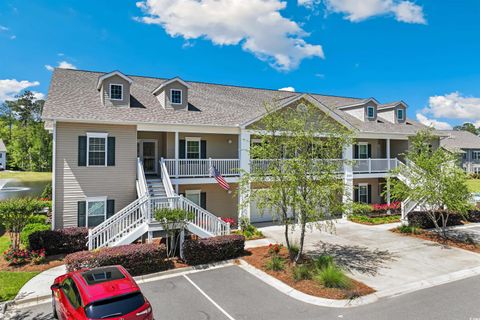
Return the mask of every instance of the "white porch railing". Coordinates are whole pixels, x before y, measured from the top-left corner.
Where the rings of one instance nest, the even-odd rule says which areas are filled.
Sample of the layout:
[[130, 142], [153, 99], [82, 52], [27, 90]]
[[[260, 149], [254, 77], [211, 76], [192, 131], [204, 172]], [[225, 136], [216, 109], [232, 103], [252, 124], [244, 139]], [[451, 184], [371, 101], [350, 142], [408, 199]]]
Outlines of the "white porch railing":
[[239, 159], [215, 159], [210, 158], [206, 159], [162, 159], [161, 161], [165, 163], [168, 173], [173, 177], [211, 177], [210, 167], [214, 166], [224, 177], [233, 176], [239, 176], [238, 169], [240, 165]]
[[[267, 170], [270, 165], [276, 162], [280, 161], [280, 165], [282, 160], [284, 159], [251, 159], [250, 162], [251, 167], [251, 171], [252, 173], [259, 172]], [[337, 170], [339, 173], [343, 172], [343, 165], [344, 161], [341, 159], [327, 159], [329, 160], [318, 159], [318, 161], [326, 161], [337, 166]]]
[[353, 159], [353, 173], [377, 173], [388, 172], [393, 169], [396, 169], [398, 164], [398, 158], [392, 158], [388, 159], [388, 158], [383, 159], [379, 158], [370, 158], [366, 159]]
[[175, 196], [173, 197], [151, 198], [151, 208], [152, 212], [162, 208], [178, 208], [193, 213], [192, 219], [186, 220], [190, 223], [201, 229], [212, 236], [225, 235], [230, 234], [230, 224], [225, 222], [216, 216], [189, 200], [181, 196]]
[[175, 196], [175, 192], [174, 192], [172, 183], [171, 182], [170, 178], [165, 162], [161, 161], [160, 162], [160, 169], [162, 181], [165, 191], [167, 197], [171, 197]]
[[149, 196], [145, 194], [145, 196], [134, 201], [125, 207], [110, 218], [106, 220], [95, 228], [89, 230], [88, 237], [88, 242], [87, 242], [89, 250], [95, 249], [101, 247], [112, 245], [117, 241], [127, 236], [138, 228], [144, 225], [148, 221], [149, 203]]
[[148, 194], [148, 188], [146, 180], [142, 161], [138, 157], [137, 160], [137, 182], [136, 180], [137, 188], [137, 194], [138, 198], [142, 198], [144, 196]]

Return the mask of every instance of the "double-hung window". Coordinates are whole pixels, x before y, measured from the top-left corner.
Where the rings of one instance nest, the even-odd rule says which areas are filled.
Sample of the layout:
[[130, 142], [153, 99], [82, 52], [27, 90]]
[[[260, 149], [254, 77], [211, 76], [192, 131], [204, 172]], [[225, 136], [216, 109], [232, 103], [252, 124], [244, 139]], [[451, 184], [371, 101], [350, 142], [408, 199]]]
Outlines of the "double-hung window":
[[367, 117], [370, 118], [374, 118], [375, 116], [375, 108], [372, 106], [367, 106]]
[[86, 215], [87, 227], [93, 227], [98, 225], [103, 222], [106, 218], [107, 208], [107, 197], [95, 197], [91, 198], [86, 198]]
[[185, 196], [187, 199], [200, 206], [201, 204], [201, 190], [186, 190], [185, 192]]
[[107, 141], [108, 133], [87, 133], [87, 160], [88, 166], [107, 166]]
[[359, 184], [358, 187], [358, 202], [364, 203], [368, 203], [368, 184]]
[[359, 143], [358, 146], [358, 155], [359, 159], [367, 159], [368, 157], [368, 144], [366, 143]]
[[110, 84], [110, 100], [123, 100], [123, 85], [121, 84]]
[[404, 110], [402, 109], [397, 109], [397, 121], [403, 121], [404, 119]]
[[472, 151], [472, 159], [475, 160], [480, 160], [480, 151]]
[[186, 145], [186, 158], [189, 159], [200, 159], [201, 151], [200, 152], [201, 146], [201, 141], [199, 137], [190, 137], [192, 138], [187, 137], [185, 145]]
[[171, 89], [170, 93], [171, 97], [170, 98], [172, 104], [182, 104], [182, 91], [180, 90], [175, 89]]

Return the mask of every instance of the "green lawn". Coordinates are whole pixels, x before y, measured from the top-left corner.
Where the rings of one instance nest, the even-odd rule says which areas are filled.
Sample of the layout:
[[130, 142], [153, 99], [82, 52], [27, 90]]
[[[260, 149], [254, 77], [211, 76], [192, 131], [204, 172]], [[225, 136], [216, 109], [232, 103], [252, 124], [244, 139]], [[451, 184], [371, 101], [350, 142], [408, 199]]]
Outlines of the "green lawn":
[[480, 179], [469, 179], [468, 181], [467, 179], [467, 184], [470, 191], [471, 192], [476, 192], [480, 193]]
[[10, 171], [3, 171], [1, 172], [0, 173], [0, 179], [16, 179], [22, 181], [30, 182], [41, 181], [50, 182], [52, 177], [52, 173], [50, 172], [26, 172], [14, 171], [16, 172]]
[[10, 239], [6, 234], [0, 237], [0, 254], [2, 254], [7, 250], [10, 245]]
[[22, 287], [22, 286], [32, 278], [40, 272], [18, 272], [0, 271], [0, 301], [4, 301], [14, 299], [18, 292]]

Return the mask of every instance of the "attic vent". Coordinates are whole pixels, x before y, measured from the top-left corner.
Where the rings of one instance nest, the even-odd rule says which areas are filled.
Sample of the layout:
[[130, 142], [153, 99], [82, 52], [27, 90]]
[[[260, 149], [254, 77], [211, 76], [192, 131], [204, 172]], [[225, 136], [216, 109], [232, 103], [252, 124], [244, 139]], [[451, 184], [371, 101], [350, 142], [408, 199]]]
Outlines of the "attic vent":
[[297, 111], [304, 112], [308, 111], [307, 110], [307, 106], [305, 104], [301, 103], [297, 105]]
[[379, 123], [385, 123], [383, 121], [379, 120], [376, 121]]

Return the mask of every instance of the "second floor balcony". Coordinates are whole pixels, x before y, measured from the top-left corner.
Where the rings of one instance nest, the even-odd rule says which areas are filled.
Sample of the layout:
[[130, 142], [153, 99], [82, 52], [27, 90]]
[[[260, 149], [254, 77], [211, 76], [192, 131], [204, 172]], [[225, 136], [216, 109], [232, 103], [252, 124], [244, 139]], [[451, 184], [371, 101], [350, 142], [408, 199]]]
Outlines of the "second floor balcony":
[[[215, 167], [222, 176], [227, 177], [238, 177], [240, 174], [240, 159], [220, 159], [209, 158], [205, 159], [163, 159], [160, 161], [164, 163], [169, 174], [173, 178], [205, 178], [212, 177], [211, 168]], [[354, 174], [378, 174], [387, 173], [396, 168], [399, 162], [397, 158], [384, 159], [372, 158], [366, 159], [353, 159], [352, 168]], [[253, 174], [258, 170], [264, 170], [268, 167], [270, 163], [278, 160], [264, 159], [250, 159], [250, 169]], [[330, 161], [334, 163], [338, 166], [338, 172], [343, 174], [345, 161], [341, 159], [332, 159], [328, 160], [318, 160], [321, 161]]]

